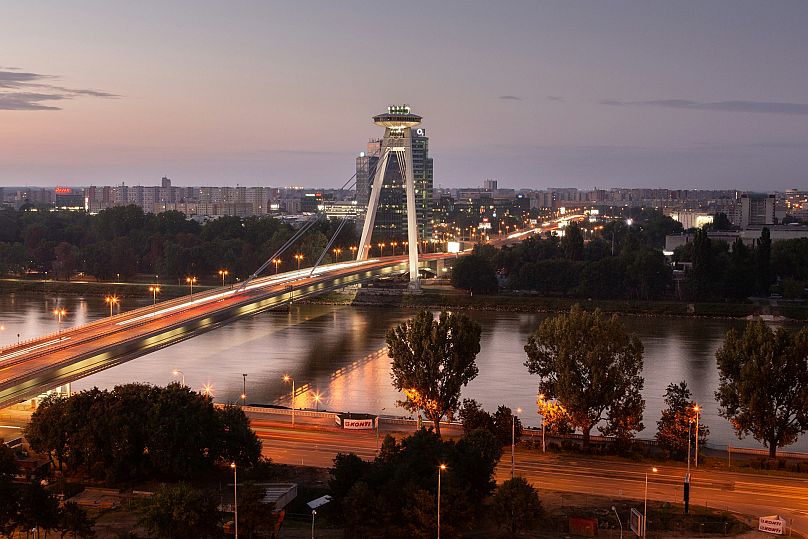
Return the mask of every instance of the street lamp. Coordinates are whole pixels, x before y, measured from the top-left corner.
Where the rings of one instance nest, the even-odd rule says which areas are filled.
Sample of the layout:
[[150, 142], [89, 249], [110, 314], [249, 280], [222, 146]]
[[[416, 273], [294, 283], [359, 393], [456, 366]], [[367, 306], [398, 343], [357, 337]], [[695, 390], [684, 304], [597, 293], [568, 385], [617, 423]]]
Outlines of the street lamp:
[[186, 283], [189, 284], [190, 288], [190, 293], [192, 296], [193, 292], [193, 288], [194, 284], [198, 282], [198, 281], [197, 277], [191, 276], [190, 276], [186, 278]]
[[393, 241], [392, 243], [391, 241], [392, 253], [394, 257], [396, 253], [395, 250], [398, 245], [398, 243], [397, 241]]
[[[515, 467], [515, 423], [516, 415], [512, 413], [512, 436], [511, 459], [511, 471], [512, 479], [514, 479]], [[522, 411], [521, 407], [516, 409], [517, 413], [521, 413]]]
[[354, 246], [350, 246], [349, 249], [351, 252], [352, 259], [354, 257], [356, 252], [358, 249], [358, 247]]
[[61, 327], [62, 319], [67, 313], [66, 309], [58, 307], [53, 311], [53, 313], [57, 318], [57, 333], [58, 335], [61, 331]]
[[383, 252], [385, 245], [385, 243], [381, 242], [378, 245], [380, 249], [380, 257], [384, 257]]
[[437, 503], [437, 538], [440, 539], [440, 513], [441, 491], [441, 473], [446, 470], [446, 464], [440, 464], [438, 470], [438, 480]]
[[202, 391], [206, 398], [212, 398], [213, 396], [213, 385], [208, 383], [203, 386], [203, 390]]
[[315, 537], [315, 522], [316, 510], [312, 509], [311, 516], [312, 516], [311, 527], [311, 535], [312, 539], [316, 538]]
[[237, 467], [235, 462], [232, 462], [230, 466], [232, 468], [234, 476], [234, 513], [235, 535], [235, 539], [238, 539], [238, 525], [237, 502]]
[[291, 420], [293, 429], [295, 425], [295, 380], [287, 374], [283, 376], [283, 382], [291, 382], [292, 387], [291, 400]]
[[695, 467], [698, 468], [699, 432], [700, 406], [697, 404], [693, 406], [693, 409], [696, 413], [696, 419], [695, 440]]
[[335, 255], [335, 261], [339, 263], [340, 255], [342, 253], [342, 249], [338, 247], [336, 248], [334, 248], [333, 251]]
[[315, 403], [316, 407], [316, 411], [319, 411], [319, 405], [321, 401], [321, 397], [320, 393], [316, 393], [313, 395], [313, 399]]
[[[646, 470], [645, 475], [645, 483], [644, 506], [643, 518], [642, 533], [642, 537], [645, 538], [647, 529], [647, 504], [648, 482], [648, 473]], [[650, 470], [654, 473], [658, 473], [658, 468], [654, 467]]]
[[300, 270], [300, 266], [303, 259], [304, 259], [304, 255], [302, 253], [298, 253], [294, 255], [294, 257], [297, 261], [298, 270]]
[[153, 297], [153, 306], [156, 306], [156, 296], [160, 291], [160, 287], [155, 285], [152, 285], [147, 289], [152, 293]]
[[244, 373], [242, 374], [243, 378], [243, 391], [240, 397], [242, 401], [242, 405], [243, 407], [246, 403], [247, 394], [246, 393], [246, 381], [247, 375], [248, 374]]
[[171, 373], [175, 376], [181, 376], [182, 384], [183, 388], [186, 384], [185, 383], [185, 379], [183, 371], [178, 369], [174, 369]]
[[120, 299], [116, 296], [112, 295], [113, 296], [107, 296], [104, 298], [106, 303], [108, 303], [110, 308], [110, 317], [114, 316], [113, 315], [113, 306], [120, 303]]
[[223, 270], [219, 270], [218, 273], [221, 276], [222, 280], [222, 285], [224, 288], [225, 284], [225, 280], [228, 275], [229, 275], [229, 271], [226, 269], [221, 269]]
[[545, 399], [545, 395], [541, 392], [538, 396], [540, 406], [540, 410], [539, 414], [541, 415], [542, 422], [541, 427], [542, 425], [542, 453], [546, 452], [545, 433], [545, 418], [544, 414], [541, 410]]
[[617, 517], [620, 528], [620, 539], [622, 539], [623, 535], [623, 531], [622, 522], [618, 513], [615, 506], [610, 507]]
[[271, 260], [275, 267], [275, 273], [277, 276], [279, 266], [282, 262], [281, 259], [277, 258]]

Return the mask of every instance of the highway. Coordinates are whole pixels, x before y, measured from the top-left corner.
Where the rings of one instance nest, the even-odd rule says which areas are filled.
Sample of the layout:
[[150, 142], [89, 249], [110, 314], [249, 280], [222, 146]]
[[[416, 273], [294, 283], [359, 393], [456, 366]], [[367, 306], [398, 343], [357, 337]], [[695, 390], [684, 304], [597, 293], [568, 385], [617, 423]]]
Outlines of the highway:
[[[221, 326], [240, 318], [253, 315], [295, 299], [321, 294], [338, 288], [371, 280], [378, 277], [407, 271], [407, 259], [403, 256], [389, 256], [359, 262], [353, 261], [322, 265], [313, 272], [308, 268], [256, 279], [242, 288], [236, 285], [214, 289], [144, 307], [9, 347], [0, 352], [0, 407], [7, 406], [41, 394], [48, 390]], [[428, 261], [455, 257], [453, 253], [422, 254], [421, 260]]]
[[[648, 501], [682, 503], [683, 479], [687, 470], [683, 463], [640, 463], [614, 458], [590, 458], [583, 455], [548, 453], [517, 447], [515, 462], [515, 474], [525, 477], [541, 491], [563, 492], [589, 494], [625, 500], [643, 501], [646, 473], [648, 473]], [[778, 514], [792, 521], [793, 529], [804, 536], [808, 533], [808, 479], [752, 473], [730, 472], [693, 468], [691, 472], [691, 506], [703, 506], [755, 516]], [[264, 454], [278, 463], [322, 467], [330, 467], [337, 452], [353, 452], [368, 461], [376, 455], [376, 437], [373, 431], [345, 431], [334, 427], [299, 424], [293, 430], [288, 422], [252, 418], [252, 426], [264, 444]], [[496, 472], [496, 478], [499, 483], [510, 478], [511, 471], [509, 450], [507, 446]], [[659, 469], [655, 474], [652, 470], [653, 465]]]

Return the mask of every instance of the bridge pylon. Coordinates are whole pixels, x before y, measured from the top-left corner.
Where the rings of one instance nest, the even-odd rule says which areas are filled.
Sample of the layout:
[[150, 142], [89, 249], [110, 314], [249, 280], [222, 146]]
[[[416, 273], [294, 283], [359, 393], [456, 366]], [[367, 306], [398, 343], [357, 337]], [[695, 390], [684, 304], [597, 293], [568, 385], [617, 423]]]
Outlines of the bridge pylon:
[[419, 241], [418, 236], [412, 150], [412, 134], [411, 129], [421, 123], [422, 117], [411, 113], [409, 105], [388, 107], [388, 112], [373, 117], [374, 123], [385, 128], [380, 157], [371, 188], [367, 211], [357, 256], [358, 261], [367, 260], [385, 175], [391, 162], [396, 162], [405, 186], [410, 283], [408, 288], [412, 291], [420, 291], [418, 249]]

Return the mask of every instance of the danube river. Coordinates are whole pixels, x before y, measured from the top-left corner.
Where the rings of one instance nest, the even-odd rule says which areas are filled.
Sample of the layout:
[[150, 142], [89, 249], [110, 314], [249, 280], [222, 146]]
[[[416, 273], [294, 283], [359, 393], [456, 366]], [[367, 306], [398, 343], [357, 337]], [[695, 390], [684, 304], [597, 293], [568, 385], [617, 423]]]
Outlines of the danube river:
[[[141, 382], [162, 385], [184, 378], [189, 387], [199, 390], [209, 384], [217, 402], [238, 401], [246, 379], [247, 402], [289, 404], [291, 387], [281, 379], [287, 373], [295, 379], [298, 391], [297, 407], [315, 407], [313, 393], [321, 394], [320, 409], [400, 415], [409, 414], [395, 405], [400, 396], [390, 384], [389, 361], [384, 354], [371, 355], [383, 347], [387, 329], [414, 313], [404, 309], [314, 305], [295, 305], [288, 311], [267, 313], [243, 320], [73, 383], [74, 390], [92, 387], [111, 388], [120, 383]], [[714, 354], [729, 327], [742, 327], [743, 322], [711, 319], [653, 318], [626, 316], [621, 318], [629, 330], [640, 336], [645, 348], [644, 368], [646, 409], [642, 437], [653, 437], [663, 402], [664, 390], [669, 383], [685, 380], [704, 409], [703, 420], [711, 429], [710, 445], [758, 446], [750, 437], [739, 442], [726, 420], [718, 416], [714, 395], [718, 380]], [[528, 336], [546, 315], [481, 311], [468, 313], [483, 326], [481, 351], [478, 357], [479, 376], [464, 389], [463, 396], [478, 399], [490, 412], [501, 404], [523, 409], [522, 420], [528, 426], [540, 425], [535, 406], [538, 379], [526, 371], [524, 345]], [[15, 342], [18, 334], [22, 340], [56, 330], [56, 321], [51, 312], [57, 303], [69, 311], [63, 326], [81, 324], [109, 314], [109, 308], [101, 298], [40, 298], [10, 294], [0, 299], [0, 345]], [[805, 438], [792, 447], [796, 450], [808, 450]], [[124, 309], [139, 306], [132, 300]], [[171, 374], [177, 368], [182, 374]]]

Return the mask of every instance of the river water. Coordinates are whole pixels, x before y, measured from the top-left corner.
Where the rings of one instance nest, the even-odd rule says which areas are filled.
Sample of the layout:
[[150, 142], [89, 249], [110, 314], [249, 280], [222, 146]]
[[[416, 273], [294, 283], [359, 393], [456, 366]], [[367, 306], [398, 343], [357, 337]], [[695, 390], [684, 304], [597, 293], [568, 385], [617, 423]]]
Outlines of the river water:
[[[383, 354], [372, 355], [384, 346], [384, 334], [392, 326], [414, 314], [407, 309], [314, 305], [295, 305], [288, 311], [267, 313], [229, 325], [73, 383], [74, 391], [92, 387], [111, 388], [120, 383], [141, 382], [162, 385], [184, 378], [189, 387], [199, 390], [210, 384], [217, 402], [238, 401], [246, 376], [247, 402], [290, 404], [291, 385], [281, 380], [287, 372], [296, 381], [298, 407], [317, 407], [312, 395], [320, 393], [320, 409], [402, 415], [410, 415], [395, 403], [401, 396], [390, 384], [389, 359]], [[664, 391], [668, 383], [686, 380], [696, 399], [703, 407], [703, 420], [710, 428], [710, 445], [760, 447], [751, 437], [739, 442], [726, 420], [719, 416], [713, 394], [719, 382], [714, 355], [729, 327], [741, 328], [744, 322], [713, 319], [623, 317], [623, 323], [642, 340], [645, 349], [644, 366], [646, 409], [642, 437], [653, 437], [662, 407]], [[475, 398], [491, 412], [500, 404], [523, 408], [522, 419], [527, 426], [540, 425], [535, 406], [538, 378], [528, 373], [523, 348], [528, 336], [546, 315], [536, 314], [477, 311], [468, 314], [482, 325], [481, 351], [477, 359], [480, 375], [465, 388], [462, 396]], [[15, 343], [18, 333], [23, 340], [56, 330], [57, 323], [52, 312], [57, 303], [68, 311], [62, 327], [82, 324], [110, 314], [102, 298], [10, 296], [0, 297], [0, 344]], [[808, 439], [804, 438], [791, 447], [795, 450], [808, 450]], [[132, 300], [122, 306], [126, 310], [149, 303]], [[182, 374], [171, 374], [177, 368]]]

